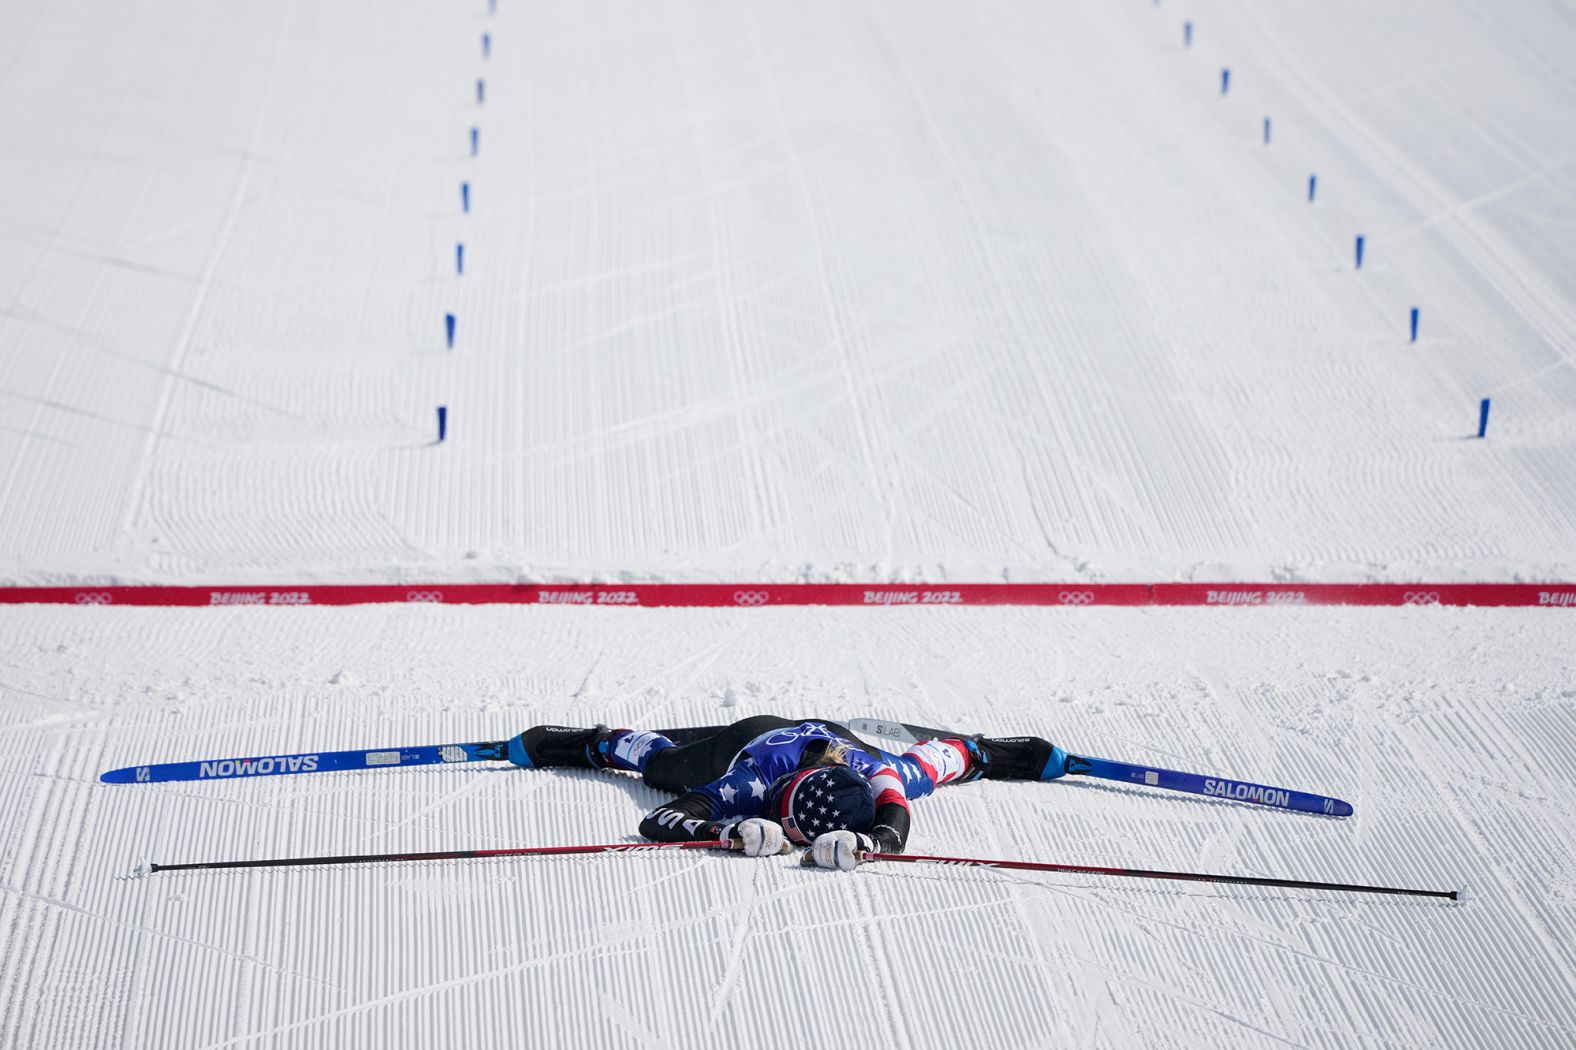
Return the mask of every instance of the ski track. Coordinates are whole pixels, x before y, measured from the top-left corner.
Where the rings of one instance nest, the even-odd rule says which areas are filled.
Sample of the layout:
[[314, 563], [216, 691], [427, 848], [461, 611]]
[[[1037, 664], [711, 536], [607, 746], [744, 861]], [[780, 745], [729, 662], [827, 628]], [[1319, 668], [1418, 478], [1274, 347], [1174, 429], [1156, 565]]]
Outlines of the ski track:
[[[1576, 578], [1576, 168], [1576, 21], [1539, 1], [1243, 3], [806, 3], [774, 8], [567, 2], [246, 5], [227, 0], [80, 6], [13, 0], [0, 10], [0, 580], [8, 583], [478, 580], [1530, 580]], [[1435, 1047], [1576, 1045], [1576, 846], [1576, 688], [1565, 612], [1530, 609], [610, 609], [414, 606], [329, 609], [0, 608], [0, 1047], [326, 1047], [472, 1043], [799, 1046], [807, 1024], [840, 1024], [902, 1048], [953, 1045]], [[476, 766], [163, 785], [102, 785], [100, 771], [134, 763], [498, 738], [534, 723], [710, 724], [762, 713], [877, 715], [999, 733], [1037, 731], [1076, 751], [1334, 793], [1357, 806], [1344, 822], [1102, 782], [965, 785], [915, 804], [915, 852], [1472, 889], [1468, 904], [892, 864], [840, 876], [774, 860], [669, 853], [147, 875], [142, 862], [627, 841], [660, 795], [628, 776]], [[1483, 396], [1495, 400], [1488, 442], [1465, 441]], [[450, 406], [450, 439], [433, 444], [434, 405]]]
[[[0, 15], [0, 35], [29, 42], [0, 52], [0, 127], [23, 164], [0, 212], [0, 387], [17, 418], [0, 427], [0, 499], [0, 578], [11, 582], [482, 579], [1556, 579], [1576, 576], [1576, 367], [1576, 257], [1564, 236], [1575, 202], [1568, 19], [1529, 0], [1373, 9], [1356, 0], [1272, 10], [1197, 0], [1194, 47], [1181, 47], [1178, 14], [1141, 3], [918, 5], [898, 14], [867, 4], [815, 3], [774, 11], [503, 3], [494, 17], [425, 2], [391, 13], [351, 0], [309, 11], [195, 4], [56, 10], [25, 0]], [[1490, 443], [1465, 442], [1480, 396], [1496, 397]], [[450, 406], [452, 437], [432, 445], [434, 405]], [[1352, 273], [1351, 239], [1367, 233], [1371, 261]], [[1406, 345], [1406, 312], [1422, 306], [1422, 342]], [[456, 349], [442, 349], [443, 313], [460, 318]], [[1310, 170], [1325, 189], [1314, 207], [1300, 198]], [[38, 119], [36, 97], [59, 99], [59, 119]], [[1256, 136], [1263, 113], [1277, 120], [1272, 147]], [[458, 211], [460, 181], [472, 184], [472, 214]]]
[[[0, 813], [0, 1041], [8, 1046], [183, 1045], [208, 1047], [367, 1044], [507, 1027], [527, 1042], [594, 1039], [615, 1045], [679, 1045], [699, 1040], [794, 1045], [804, 1011], [873, 1019], [898, 1047], [938, 1045], [937, 1017], [964, 1017], [978, 1038], [1005, 1045], [1206, 1041], [1219, 1046], [1556, 1046], [1576, 1038], [1569, 999], [1576, 855], [1560, 831], [1576, 812], [1570, 781], [1573, 668], [1559, 619], [1537, 610], [1165, 609], [665, 610], [364, 607], [345, 609], [0, 609], [3, 662]], [[658, 794], [625, 775], [462, 767], [170, 785], [100, 785], [97, 771], [143, 761], [499, 737], [535, 722], [712, 723], [766, 710], [834, 716], [883, 713], [1001, 733], [1036, 728], [1074, 750], [1228, 773], [1347, 795], [1358, 814], [1340, 822], [1094, 782], [965, 785], [916, 803], [915, 851], [1473, 889], [1467, 904], [975, 870], [869, 866], [851, 876], [798, 869], [796, 859], [637, 855], [133, 876], [138, 862], [629, 840]], [[92, 704], [91, 725], [49, 721], [63, 705]], [[927, 664], [948, 668], [944, 697], [925, 690]], [[1400, 619], [1411, 644], [1398, 652], [1387, 633]]]

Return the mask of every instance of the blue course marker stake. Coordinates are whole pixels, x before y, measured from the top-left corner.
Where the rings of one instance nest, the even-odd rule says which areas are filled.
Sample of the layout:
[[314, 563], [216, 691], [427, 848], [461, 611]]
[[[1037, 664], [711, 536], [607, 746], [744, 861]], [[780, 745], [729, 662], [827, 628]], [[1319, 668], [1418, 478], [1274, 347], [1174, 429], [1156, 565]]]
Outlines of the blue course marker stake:
[[456, 316], [452, 313], [446, 313], [445, 318], [446, 341], [449, 349], [453, 348], [455, 339], [456, 323]]
[[1311, 203], [1315, 201], [1317, 184], [1317, 178], [1316, 174], [1310, 174], [1308, 181], [1307, 201]]
[[1193, 34], [1193, 23], [1185, 20], [1183, 28], [1183, 38], [1185, 47], [1191, 47]]
[[485, 82], [483, 78], [478, 78], [476, 82], [476, 100], [478, 105], [483, 104], [485, 100]]
[[468, 213], [470, 209], [470, 188], [468, 182], [462, 182], [461, 187], [462, 211]]
[[1266, 116], [1263, 120], [1263, 141], [1265, 145], [1269, 145], [1271, 141], [1271, 130], [1272, 124], [1270, 116]]
[[479, 128], [473, 126], [470, 130], [470, 152], [472, 156], [477, 155], [479, 143]]
[[1415, 344], [1418, 338], [1420, 315], [1420, 311], [1418, 307], [1412, 307], [1410, 313], [1410, 341]]
[[482, 57], [485, 59], [490, 57], [490, 33], [483, 33], [481, 39]]
[[1365, 237], [1357, 234], [1355, 242], [1355, 269], [1361, 269], [1364, 259]]
[[1483, 398], [1480, 404], [1480, 419], [1477, 437], [1482, 440], [1486, 435], [1486, 430], [1489, 416], [1491, 399]]
[[1230, 72], [1229, 68], [1222, 68], [1221, 73], [1221, 95], [1228, 94], [1230, 78]]
[[464, 270], [464, 244], [459, 242], [456, 246], [456, 273], [463, 276]]
[[489, 14], [493, 14], [496, 13], [497, 4], [495, 0], [489, 0], [488, 7]]
[[439, 405], [436, 410], [437, 416], [438, 442], [441, 443], [446, 439], [447, 421], [447, 406]]

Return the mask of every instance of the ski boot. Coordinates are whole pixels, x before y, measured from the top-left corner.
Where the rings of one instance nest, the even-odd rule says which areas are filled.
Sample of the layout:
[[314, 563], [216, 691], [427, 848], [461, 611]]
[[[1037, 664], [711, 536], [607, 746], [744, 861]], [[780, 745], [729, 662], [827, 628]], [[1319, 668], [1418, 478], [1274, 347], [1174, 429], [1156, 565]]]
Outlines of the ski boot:
[[962, 779], [968, 781], [982, 778], [998, 780], [1054, 780], [1067, 772], [1067, 755], [1062, 749], [1041, 738], [1035, 737], [997, 738], [990, 739], [977, 736], [964, 740], [970, 759], [970, 770]]
[[610, 741], [620, 730], [610, 730], [606, 725], [584, 728], [545, 725], [533, 727], [507, 742], [507, 757], [510, 762], [523, 768], [567, 767], [601, 769], [607, 767]]

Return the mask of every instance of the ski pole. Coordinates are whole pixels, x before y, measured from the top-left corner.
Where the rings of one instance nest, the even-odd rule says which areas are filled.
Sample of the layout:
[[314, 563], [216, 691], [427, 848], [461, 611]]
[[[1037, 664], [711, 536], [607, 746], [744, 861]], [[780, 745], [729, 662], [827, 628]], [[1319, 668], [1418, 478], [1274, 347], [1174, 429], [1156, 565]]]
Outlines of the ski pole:
[[412, 853], [396, 853], [230, 861], [219, 861], [173, 864], [149, 864], [148, 872], [367, 863], [385, 862], [429, 861], [517, 856], [540, 856], [668, 850], [712, 849], [717, 850], [743, 850], [742, 841], [710, 840], [672, 843], [621, 843], [573, 846], [557, 846]]
[[899, 862], [1051, 872], [1074, 873], [1285, 888], [1445, 898], [1452, 900], [1465, 900], [1465, 891], [1416, 889], [1300, 880], [1099, 866], [1051, 863], [859, 852], [859, 860], [866, 862]]

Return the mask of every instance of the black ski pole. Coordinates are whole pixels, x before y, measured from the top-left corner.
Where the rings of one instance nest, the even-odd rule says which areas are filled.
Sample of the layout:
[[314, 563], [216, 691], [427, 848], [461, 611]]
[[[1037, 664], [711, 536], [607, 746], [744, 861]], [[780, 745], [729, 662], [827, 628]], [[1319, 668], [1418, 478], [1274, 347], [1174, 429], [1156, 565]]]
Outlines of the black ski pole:
[[667, 850], [703, 849], [742, 850], [742, 843], [734, 841], [710, 840], [703, 841], [668, 843], [621, 843], [573, 846], [558, 846], [409, 853], [395, 853], [229, 861], [218, 861], [172, 864], [149, 864], [148, 872], [299, 866], [391, 862], [432, 861], [517, 856], [539, 856]]

